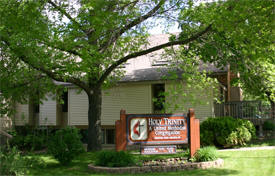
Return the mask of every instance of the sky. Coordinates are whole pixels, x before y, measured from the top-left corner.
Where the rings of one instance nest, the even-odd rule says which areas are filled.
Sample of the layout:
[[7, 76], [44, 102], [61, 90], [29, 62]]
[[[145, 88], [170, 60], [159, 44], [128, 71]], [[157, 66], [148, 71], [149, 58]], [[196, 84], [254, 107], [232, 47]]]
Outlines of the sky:
[[[151, 29], [149, 29], [149, 33], [153, 35], [156, 34], [161, 34], [166, 33], [164, 30], [164, 26], [160, 25], [157, 26]], [[168, 29], [168, 33], [177, 33], [182, 31], [178, 28], [178, 24], [176, 24], [172, 26]]]
[[[163, 34], [168, 32], [169, 33], [178, 33], [182, 31], [178, 28], [178, 23], [175, 24], [171, 26], [168, 30], [169, 31], [165, 31], [164, 28], [165, 28], [161, 23], [161, 21], [158, 26], [151, 28], [153, 29], [149, 29], [149, 34], [153, 34], [151, 35], [158, 34]], [[194, 0], [195, 5], [199, 5], [201, 3], [212, 2], [216, 0]], [[73, 0], [72, 1], [68, 1], [73, 4], [74, 7], [78, 6]], [[66, 18], [65, 16], [63, 20], [66, 22], [70, 20]], [[50, 18], [52, 18], [52, 14], [48, 14], [50, 15]]]

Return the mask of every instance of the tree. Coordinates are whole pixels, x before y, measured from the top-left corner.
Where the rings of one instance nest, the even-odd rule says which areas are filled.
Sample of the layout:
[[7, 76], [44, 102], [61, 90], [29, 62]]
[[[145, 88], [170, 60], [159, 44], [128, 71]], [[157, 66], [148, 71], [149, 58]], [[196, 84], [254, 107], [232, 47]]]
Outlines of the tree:
[[88, 116], [88, 150], [97, 150], [101, 149], [101, 123], [100, 119], [101, 113], [101, 90], [108, 84], [109, 80], [116, 78], [121, 72], [117, 67], [128, 60], [143, 55], [150, 53], [169, 46], [184, 44], [191, 42], [208, 32], [210, 26], [204, 26], [189, 37], [185, 39], [168, 42], [167, 43], [149, 48], [145, 48], [146, 40], [148, 35], [146, 27], [150, 26], [150, 21], [146, 23], [149, 18], [173, 17], [174, 13], [185, 6], [184, 2], [175, 0], [167, 1], [163, 0], [155, 1], [129, 1], [131, 0], [119, 1], [112, 0], [104, 1], [99, 0], [93, 1], [80, 0], [71, 5], [68, 1], [59, 1], [49, 0], [39, 1], [23, 0], [19, 1], [15, 0], [4, 0], [0, 2], [0, 35], [1, 53], [5, 53], [1, 60], [1, 67], [6, 70], [1, 75], [8, 75], [1, 89], [4, 93], [10, 91], [6, 88], [11, 85], [16, 85], [20, 82], [25, 85], [38, 76], [44, 77], [45, 80], [39, 83], [43, 84], [52, 80], [72, 83], [87, 93], [89, 105]]
[[[201, 12], [197, 10], [203, 6], [194, 5], [193, 1], [173, 0], [109, 0], [105, 1], [97, 0], [92, 1], [86, 0], [71, 1], [45, 0], [38, 1], [30, 0], [1, 0], [0, 5], [0, 51], [2, 55], [1, 60], [1, 92], [8, 97], [11, 93], [10, 87], [21, 87], [17, 85], [43, 85], [44, 93], [52, 87], [52, 80], [71, 83], [87, 93], [88, 99], [88, 150], [101, 150], [101, 90], [124, 72], [117, 67], [129, 60], [158, 50], [176, 45], [189, 45], [190, 51], [201, 42], [210, 34], [221, 33], [225, 27], [221, 26], [223, 18], [231, 19], [228, 12], [230, 6], [224, 2], [213, 3], [211, 7]], [[183, 32], [180, 37], [172, 37], [170, 42], [147, 48], [148, 29], [155, 25], [153, 21], [160, 18], [165, 19], [167, 27], [174, 19], [182, 21]], [[191, 26], [186, 24], [197, 19], [205, 20], [202, 22], [192, 23]], [[254, 1], [247, 1], [244, 5], [250, 7]], [[244, 16], [250, 13], [239, 10]], [[236, 36], [232, 36], [232, 41], [237, 41]], [[227, 62], [224, 57], [219, 63]], [[218, 10], [222, 12], [219, 17], [217, 14]], [[21, 86], [22, 92], [28, 91]], [[228, 22], [229, 27], [235, 27]], [[213, 14], [217, 15], [217, 21]], [[205, 59], [212, 61], [210, 57]], [[18, 95], [18, 99], [23, 97]]]
[[275, 78], [274, 71], [275, 67], [274, 46], [274, 2], [270, 0], [262, 1], [257, 1], [243, 0], [241, 1], [226, 1], [221, 4], [219, 3], [213, 3], [201, 4], [195, 7], [192, 3], [192, 8], [184, 10], [180, 18], [189, 20], [182, 20], [183, 31], [181, 35], [186, 36], [192, 31], [196, 30], [201, 24], [207, 25], [211, 25], [211, 30], [208, 34], [189, 44], [188, 51], [182, 55], [186, 55], [190, 53], [196, 53], [195, 57], [199, 57], [206, 62], [214, 63], [220, 68], [224, 68], [230, 64], [231, 72], [241, 75], [232, 82], [239, 83], [246, 93], [248, 93], [263, 100], [267, 100], [270, 102], [272, 109], [272, 115], [275, 119]]

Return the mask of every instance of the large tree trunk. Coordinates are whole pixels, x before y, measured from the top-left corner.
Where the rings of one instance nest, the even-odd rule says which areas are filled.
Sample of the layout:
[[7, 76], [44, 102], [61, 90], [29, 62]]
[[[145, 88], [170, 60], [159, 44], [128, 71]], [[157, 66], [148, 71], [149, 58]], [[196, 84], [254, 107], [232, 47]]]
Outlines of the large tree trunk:
[[101, 140], [102, 142], [101, 133], [101, 108], [102, 98], [101, 89], [99, 88], [95, 89], [94, 89], [92, 94], [87, 93], [88, 95], [89, 106], [88, 111], [88, 146], [87, 150], [90, 151], [96, 151], [101, 150]]

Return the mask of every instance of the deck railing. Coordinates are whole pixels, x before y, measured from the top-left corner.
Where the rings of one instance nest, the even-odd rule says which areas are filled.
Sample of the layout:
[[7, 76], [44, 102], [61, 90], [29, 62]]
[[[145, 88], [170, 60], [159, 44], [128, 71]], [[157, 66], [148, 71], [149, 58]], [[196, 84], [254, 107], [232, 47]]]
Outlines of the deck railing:
[[237, 118], [246, 118], [255, 119], [272, 118], [272, 109], [270, 105], [266, 105], [264, 104], [260, 101], [236, 101], [232, 102], [228, 102], [219, 104], [215, 103], [214, 106], [214, 112], [216, 117], [221, 116], [219, 117], [226, 116], [231, 116]]

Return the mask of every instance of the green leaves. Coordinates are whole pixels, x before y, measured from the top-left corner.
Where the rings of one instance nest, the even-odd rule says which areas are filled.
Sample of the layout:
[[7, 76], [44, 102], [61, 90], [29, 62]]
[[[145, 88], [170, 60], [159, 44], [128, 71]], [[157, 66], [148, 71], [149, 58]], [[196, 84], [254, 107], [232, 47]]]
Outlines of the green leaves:
[[194, 156], [195, 157], [190, 159], [193, 160], [197, 162], [201, 162], [212, 161], [216, 160], [218, 158], [217, 155], [218, 155], [217, 153], [217, 149], [213, 146], [206, 146], [208, 147], [199, 148], [201, 149], [197, 150]]
[[[188, 53], [197, 53], [193, 58], [199, 57], [205, 62], [216, 63], [214, 64], [220, 68], [225, 68], [229, 63], [231, 66], [231, 71], [240, 74], [239, 80], [243, 88], [246, 92], [255, 96], [259, 96], [263, 99], [267, 99], [274, 102], [274, 86], [273, 81], [275, 75], [270, 73], [274, 71], [274, 33], [272, 32], [274, 28], [274, 4], [271, 0], [263, 1], [255, 1], [251, 0], [239, 1], [236, 4], [236, 1], [229, 0], [227, 1], [221, 1], [210, 3], [202, 3], [198, 5], [191, 4], [190, 8], [182, 10], [180, 18], [183, 31], [181, 34], [182, 37], [188, 36], [190, 32], [212, 23], [212, 30], [202, 37], [188, 45], [188, 50], [183, 53], [187, 56], [191, 55]], [[269, 91], [269, 95], [265, 93]]]
[[97, 157], [95, 163], [95, 165], [99, 166], [112, 167], [120, 167], [131, 166], [135, 165], [135, 159], [133, 155], [124, 151], [119, 151], [119, 152], [109, 150], [111, 151], [101, 151], [97, 153]]
[[244, 119], [238, 119], [230, 117], [219, 117], [217, 118], [208, 118], [200, 124], [201, 134], [201, 141], [203, 145], [213, 145], [225, 147], [229, 147], [238, 146], [238, 145], [243, 146], [252, 139], [255, 135], [256, 130], [255, 129], [254, 125], [249, 121]]
[[60, 163], [64, 165], [68, 165], [77, 155], [84, 152], [84, 149], [82, 143], [80, 139], [80, 135], [78, 129], [70, 127], [66, 127], [68, 128], [61, 129], [56, 131], [55, 135], [53, 135], [51, 140], [49, 143], [48, 150], [49, 154], [53, 155], [53, 157], [57, 159]]

